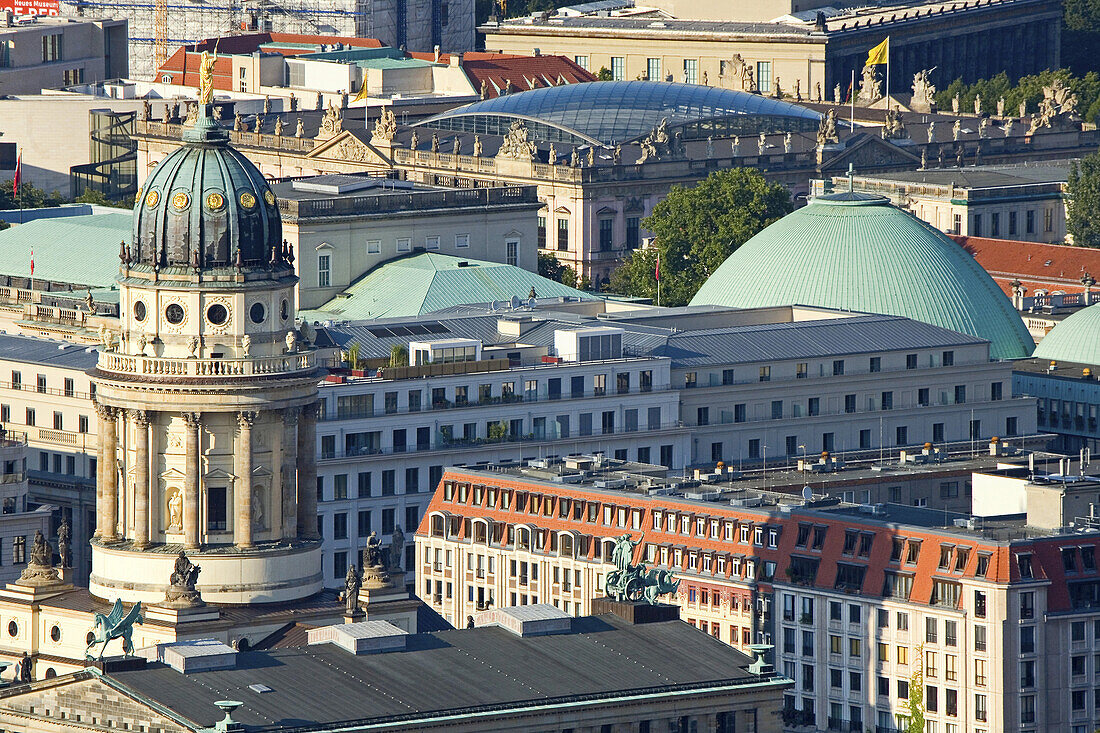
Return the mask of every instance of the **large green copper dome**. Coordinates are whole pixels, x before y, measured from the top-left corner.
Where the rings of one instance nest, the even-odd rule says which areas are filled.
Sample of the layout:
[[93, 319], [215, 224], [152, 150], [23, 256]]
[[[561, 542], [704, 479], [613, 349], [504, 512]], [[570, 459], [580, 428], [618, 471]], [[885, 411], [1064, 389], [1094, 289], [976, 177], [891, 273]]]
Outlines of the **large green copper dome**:
[[188, 267], [211, 268], [262, 264], [282, 254], [281, 221], [275, 198], [261, 172], [243, 155], [228, 145], [228, 135], [207, 111], [185, 127], [182, 145], [160, 162], [147, 178], [134, 206], [133, 237], [129, 254], [131, 263], [162, 267]]
[[1035, 349], [1034, 356], [1038, 358], [1092, 365], [1100, 365], [1100, 303], [1077, 311], [1055, 326], [1039, 343]]
[[735, 251], [708, 279], [692, 300], [691, 305], [710, 304], [737, 307], [753, 307], [797, 304], [901, 316], [990, 340], [992, 359], [1029, 357], [1035, 343], [1004, 293], [968, 253], [944, 235], [912, 215], [889, 204], [885, 198], [863, 194], [847, 193], [821, 197], [767, 227]]

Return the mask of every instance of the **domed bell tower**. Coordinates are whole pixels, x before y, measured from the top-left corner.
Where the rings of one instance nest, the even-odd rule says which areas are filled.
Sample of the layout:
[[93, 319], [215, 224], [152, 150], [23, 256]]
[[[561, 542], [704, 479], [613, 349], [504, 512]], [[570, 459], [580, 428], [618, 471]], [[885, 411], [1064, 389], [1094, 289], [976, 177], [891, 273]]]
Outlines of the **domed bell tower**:
[[97, 530], [92, 542], [91, 593], [108, 601], [162, 603], [179, 551], [202, 568], [196, 587], [205, 602], [236, 604], [287, 602], [322, 590], [320, 546], [317, 530], [315, 446], [318, 369], [314, 351], [297, 336], [293, 254], [283, 241], [277, 200], [258, 168], [228, 144], [228, 136], [210, 114], [210, 104], [201, 104], [195, 119], [185, 127], [182, 146], [166, 157], [150, 174], [135, 203], [132, 241], [120, 249], [120, 333], [105, 332], [97, 366], [93, 369], [100, 436], [97, 489]]

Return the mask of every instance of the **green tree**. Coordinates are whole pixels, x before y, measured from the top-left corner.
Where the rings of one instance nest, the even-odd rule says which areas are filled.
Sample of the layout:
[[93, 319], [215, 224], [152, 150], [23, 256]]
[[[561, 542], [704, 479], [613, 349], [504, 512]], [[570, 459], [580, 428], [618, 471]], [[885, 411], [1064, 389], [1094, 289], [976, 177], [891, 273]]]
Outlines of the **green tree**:
[[133, 201], [116, 200], [110, 199], [102, 192], [89, 188], [85, 188], [84, 192], [73, 201], [79, 203], [91, 204], [123, 209], [133, 209]]
[[1073, 163], [1068, 174], [1067, 187], [1067, 231], [1076, 246], [1100, 248], [1100, 153], [1092, 153]]
[[360, 345], [357, 341], [350, 344], [350, 345], [346, 353], [346, 361], [350, 369], [360, 369]]
[[784, 185], [767, 181], [758, 170], [750, 168], [735, 168], [712, 173], [692, 188], [673, 186], [666, 198], [654, 207], [652, 214], [643, 220], [642, 225], [656, 236], [653, 246], [634, 251], [613, 274], [609, 288], [611, 292], [657, 300], [655, 272], [659, 256], [660, 265], [661, 305], [685, 305], [711, 274], [739, 247], [751, 237], [792, 210], [790, 192]]
[[503, 421], [496, 423], [491, 423], [488, 427], [488, 433], [487, 437], [490, 442], [501, 442], [507, 439], [508, 433], [508, 425]]
[[923, 660], [924, 654], [924, 645], [920, 644], [914, 651], [913, 670], [909, 685], [909, 716], [908, 733], [925, 733], [924, 704]]
[[391, 347], [389, 366], [392, 367], [396, 367], [407, 366], [409, 360], [407, 347], [397, 344]]
[[576, 279], [576, 272], [568, 265], [562, 262], [552, 254], [548, 253], [538, 253], [538, 275], [569, 286], [570, 287], [575, 287]]
[[606, 67], [601, 67], [597, 74], [597, 79], [600, 81], [613, 81], [613, 76], [611, 70]]
[[21, 182], [19, 189], [18, 200], [13, 192], [13, 181], [0, 182], [0, 209], [37, 208], [58, 206], [65, 201], [57, 191], [48, 194], [41, 189], [28, 182]]

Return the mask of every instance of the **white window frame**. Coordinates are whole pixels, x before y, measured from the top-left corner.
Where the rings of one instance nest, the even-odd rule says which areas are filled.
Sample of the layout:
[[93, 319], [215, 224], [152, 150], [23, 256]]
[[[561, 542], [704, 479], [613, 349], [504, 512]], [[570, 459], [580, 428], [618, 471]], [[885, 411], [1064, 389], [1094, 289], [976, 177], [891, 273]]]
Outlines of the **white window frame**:
[[407, 252], [411, 251], [411, 238], [405, 237], [401, 238], [396, 238], [395, 242], [396, 252]]
[[326, 288], [331, 287], [331, 254], [327, 253], [319, 253], [317, 264], [317, 280], [319, 288]]
[[427, 236], [425, 239], [425, 246], [426, 250], [440, 250], [440, 236]]
[[367, 250], [367, 254], [381, 254], [381, 240], [376, 239], [372, 240], [366, 240]]
[[468, 248], [469, 246], [470, 235], [467, 232], [462, 234], [455, 234], [455, 248]]

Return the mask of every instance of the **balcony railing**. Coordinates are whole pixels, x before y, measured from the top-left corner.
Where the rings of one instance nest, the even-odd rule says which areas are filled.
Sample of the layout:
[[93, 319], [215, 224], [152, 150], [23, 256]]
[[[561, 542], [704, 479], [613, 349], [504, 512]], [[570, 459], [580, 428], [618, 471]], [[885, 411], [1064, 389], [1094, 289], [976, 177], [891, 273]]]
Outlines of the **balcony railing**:
[[230, 359], [167, 358], [119, 354], [115, 352], [100, 352], [97, 368], [102, 371], [145, 376], [162, 376], [178, 378], [239, 377], [264, 376], [314, 371], [317, 367], [315, 351], [276, 356]]

